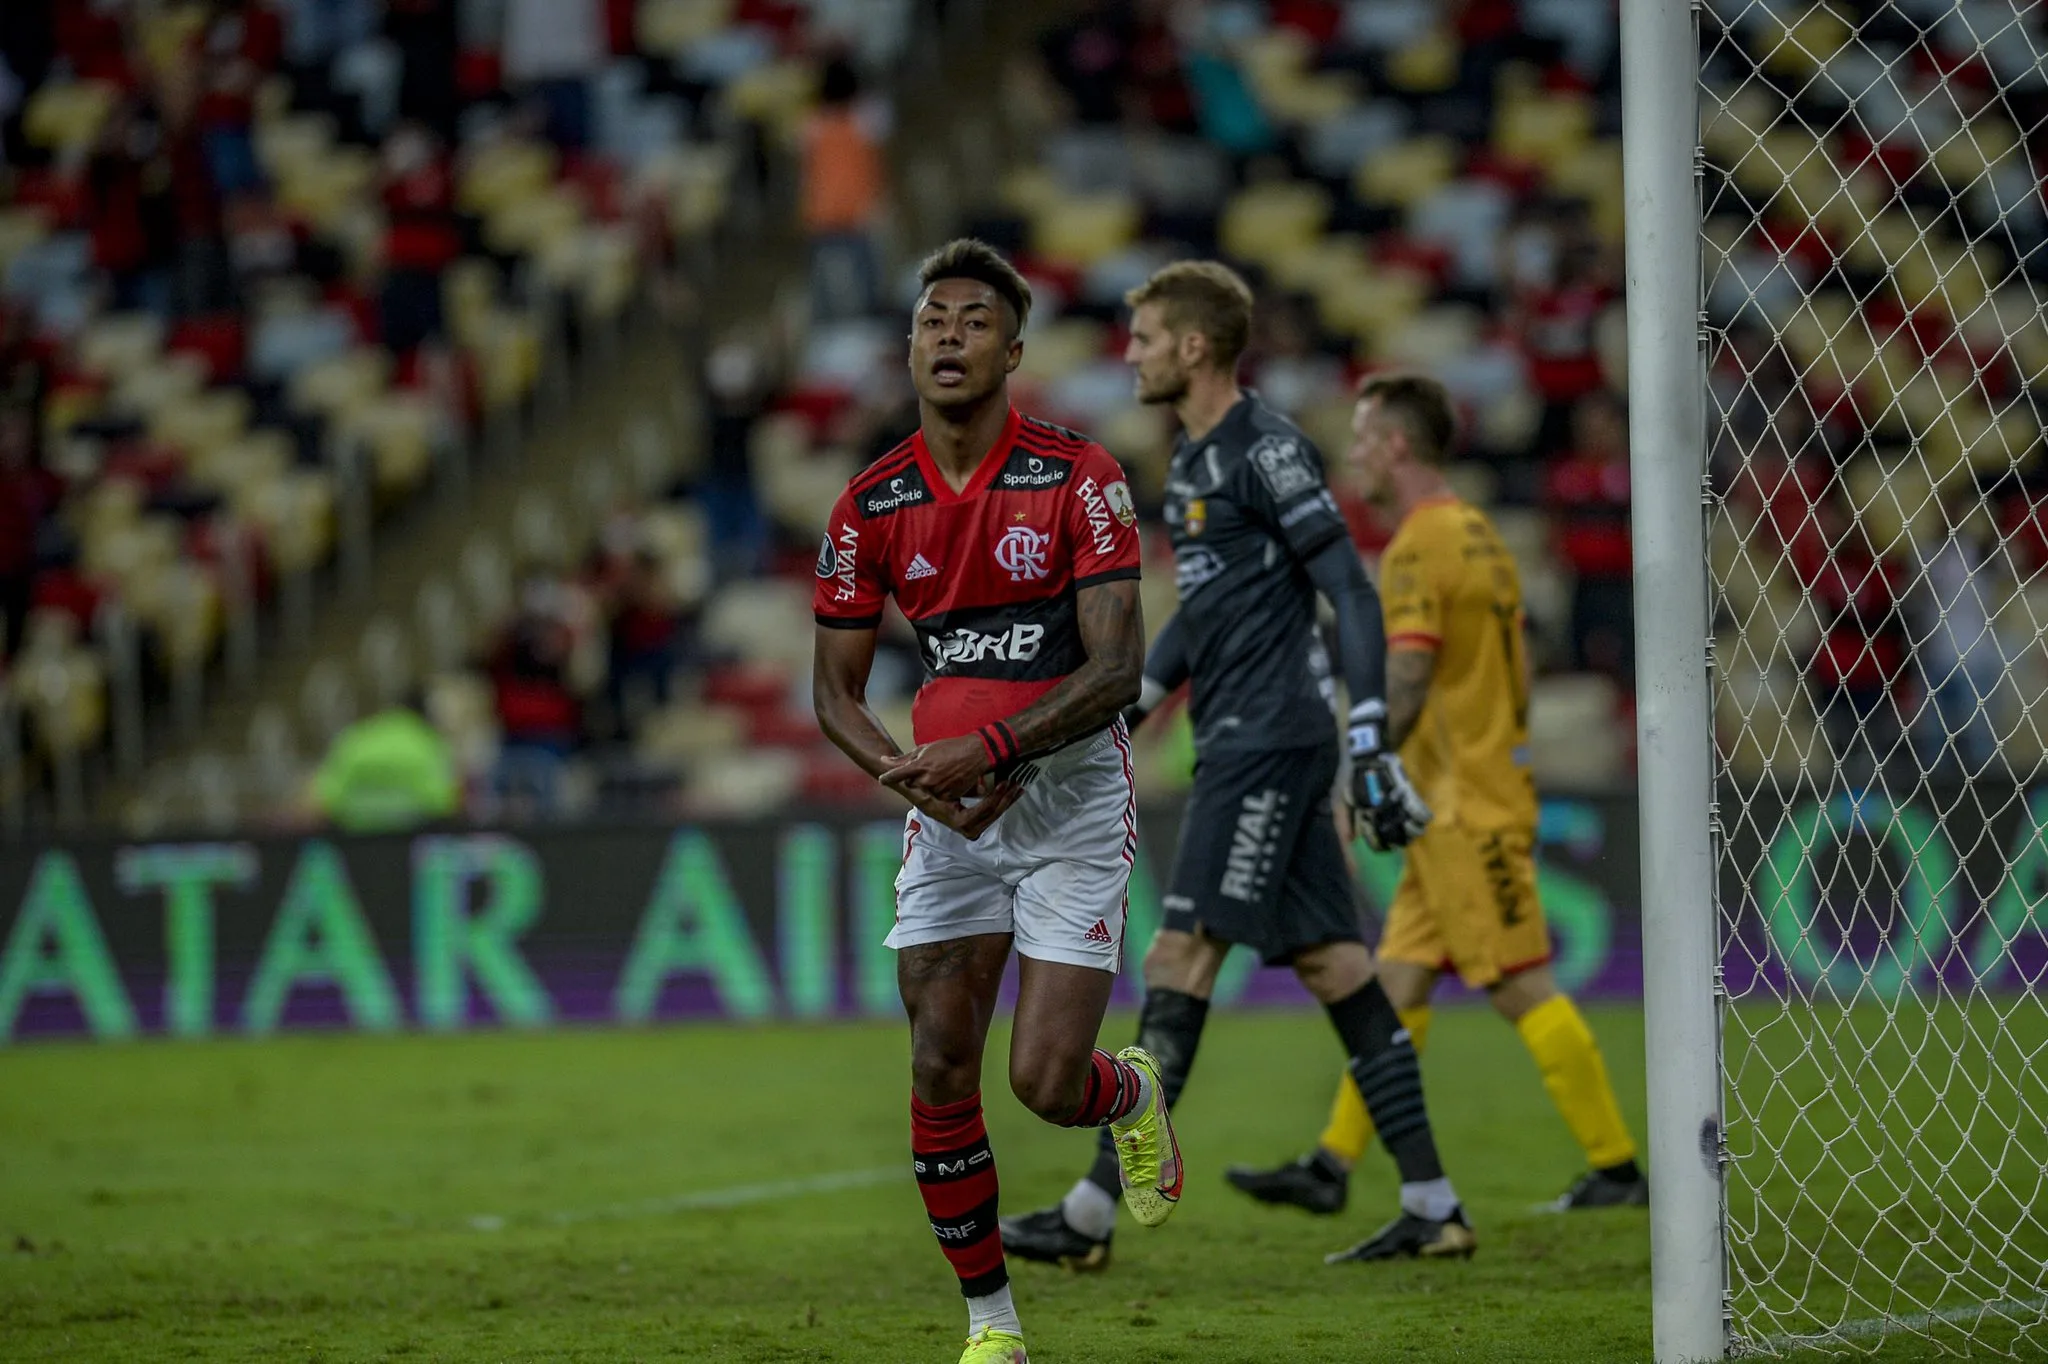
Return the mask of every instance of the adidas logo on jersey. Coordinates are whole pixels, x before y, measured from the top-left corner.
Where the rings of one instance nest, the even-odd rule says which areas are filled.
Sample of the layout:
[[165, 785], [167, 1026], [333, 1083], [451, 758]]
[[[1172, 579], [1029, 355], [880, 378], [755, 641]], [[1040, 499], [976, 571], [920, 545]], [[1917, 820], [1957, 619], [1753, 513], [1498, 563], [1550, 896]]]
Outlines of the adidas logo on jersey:
[[935, 576], [940, 572], [920, 553], [915, 555], [905, 572], [905, 581], [916, 581]]
[[1098, 919], [1095, 923], [1083, 936], [1086, 942], [1105, 944], [1110, 944], [1113, 940], [1104, 920]]

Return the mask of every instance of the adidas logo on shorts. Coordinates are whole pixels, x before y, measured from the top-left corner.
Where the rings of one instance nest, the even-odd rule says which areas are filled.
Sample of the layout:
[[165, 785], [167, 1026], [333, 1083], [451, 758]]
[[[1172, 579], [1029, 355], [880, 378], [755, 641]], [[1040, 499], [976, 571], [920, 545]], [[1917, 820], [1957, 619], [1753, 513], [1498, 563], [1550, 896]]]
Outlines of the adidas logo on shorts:
[[920, 553], [915, 555], [905, 572], [905, 581], [915, 581], [935, 576], [939, 571]]
[[1105, 920], [1099, 919], [1095, 923], [1084, 935], [1084, 941], [1103, 944], [1110, 944], [1113, 940], [1112, 935], [1107, 928]]

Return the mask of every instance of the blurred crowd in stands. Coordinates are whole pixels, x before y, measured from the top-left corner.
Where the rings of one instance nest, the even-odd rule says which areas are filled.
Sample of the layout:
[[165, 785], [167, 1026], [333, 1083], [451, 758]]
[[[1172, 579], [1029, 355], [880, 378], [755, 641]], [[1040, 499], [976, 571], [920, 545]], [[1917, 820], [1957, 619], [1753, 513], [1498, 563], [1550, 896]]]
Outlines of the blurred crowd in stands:
[[[232, 591], [267, 602], [299, 568], [331, 561], [354, 442], [381, 510], [538, 385], [563, 320], [610, 316], [727, 207], [731, 181], [785, 152], [794, 163], [804, 299], [714, 321], [696, 350], [690, 455], [651, 500], [592, 470], [587, 534], [538, 506], [511, 547], [473, 544], [419, 602], [426, 653], [455, 596], [493, 621], [479, 646], [361, 687], [376, 702], [412, 698], [444, 739], [473, 815], [757, 811], [878, 797], [816, 734], [808, 709], [808, 565], [836, 491], [916, 422], [902, 354], [911, 242], [896, 231], [918, 151], [941, 135], [1001, 127], [1001, 193], [955, 224], [1014, 253], [1038, 292], [1017, 403], [1097, 436], [1130, 468], [1143, 512], [1156, 508], [1171, 434], [1167, 415], [1135, 405], [1122, 354], [1123, 292], [1168, 259], [1219, 255], [1246, 271], [1261, 298], [1245, 379], [1301, 423], [1336, 465], [1358, 376], [1391, 364], [1426, 368], [1450, 384], [1465, 421], [1454, 486], [1491, 510], [1521, 567], [1539, 676], [1531, 734], [1542, 781], [1583, 788], [1631, 780], [1633, 649], [1617, 23], [1611, 0], [1091, 0], [1063, 7], [1032, 49], [983, 56], [995, 78], [975, 108], [906, 98], [899, 64], [918, 24], [947, 6], [855, 0], [315, 0], [39, 7], [9, 2], [0, 25], [9, 207], [0, 212], [0, 565], [9, 661], [34, 747], [62, 727], [31, 664], [89, 682], [96, 605], [117, 599], [149, 651], [232, 652]], [[1939, 775], [2040, 757], [2016, 728], [2042, 694], [2048, 516], [2040, 457], [2048, 104], [2040, 15], [1991, 22], [1980, 0], [1902, 0], [1862, 27], [1750, 5], [1708, 8], [1705, 122], [1715, 570], [1722, 590], [1719, 719], [1731, 774], [1869, 772], [1901, 756]], [[899, 733], [919, 671], [907, 628], [891, 616], [873, 694]], [[1155, 725], [1140, 773], [1154, 790], [1185, 780], [1185, 731]], [[309, 685], [300, 751], [371, 710]], [[1172, 611], [1169, 550], [1147, 530], [1147, 623]], [[1837, 186], [1821, 214], [1791, 215], [1787, 166]], [[1393, 530], [1337, 485], [1369, 556]], [[309, 762], [277, 761], [277, 785], [302, 790]], [[72, 731], [104, 746], [106, 702]]]

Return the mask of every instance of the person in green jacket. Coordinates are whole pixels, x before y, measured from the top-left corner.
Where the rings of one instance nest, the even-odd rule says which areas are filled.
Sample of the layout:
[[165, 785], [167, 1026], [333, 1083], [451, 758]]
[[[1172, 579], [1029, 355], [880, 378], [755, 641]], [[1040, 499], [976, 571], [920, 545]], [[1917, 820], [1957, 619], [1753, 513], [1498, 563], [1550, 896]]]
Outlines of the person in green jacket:
[[404, 831], [460, 812], [461, 786], [448, 742], [412, 702], [385, 708], [350, 725], [335, 737], [312, 782], [312, 804], [323, 818], [345, 832], [362, 833]]

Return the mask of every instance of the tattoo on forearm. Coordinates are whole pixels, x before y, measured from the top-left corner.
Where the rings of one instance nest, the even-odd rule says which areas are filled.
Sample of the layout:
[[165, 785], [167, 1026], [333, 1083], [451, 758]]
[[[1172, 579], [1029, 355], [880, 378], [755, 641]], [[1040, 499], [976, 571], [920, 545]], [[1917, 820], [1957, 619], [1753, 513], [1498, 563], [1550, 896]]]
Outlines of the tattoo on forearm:
[[1412, 734], [1425, 702], [1436, 664], [1436, 654], [1432, 651], [1402, 648], [1390, 652], [1387, 662], [1387, 742], [1389, 749], [1399, 749]]
[[972, 944], [967, 940], [957, 940], [908, 947], [901, 950], [898, 960], [899, 977], [905, 981], [921, 983], [960, 976], [968, 970], [973, 960]]
[[1135, 583], [1119, 582], [1084, 590], [1077, 600], [1080, 632], [1088, 653], [1086, 662], [1039, 699], [1006, 721], [1024, 757], [1040, 756], [1106, 726], [1136, 694], [1145, 659], [1142, 620]]

